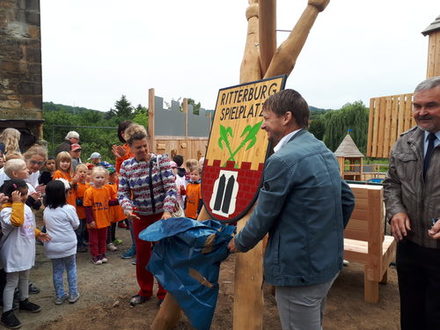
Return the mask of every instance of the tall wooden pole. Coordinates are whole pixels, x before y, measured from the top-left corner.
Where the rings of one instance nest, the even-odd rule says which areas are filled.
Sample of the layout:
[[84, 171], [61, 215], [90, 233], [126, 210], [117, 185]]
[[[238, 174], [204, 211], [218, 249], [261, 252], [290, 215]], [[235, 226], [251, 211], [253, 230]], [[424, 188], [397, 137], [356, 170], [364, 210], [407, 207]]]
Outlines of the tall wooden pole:
[[260, 19], [259, 30], [259, 38], [260, 60], [261, 70], [262, 76], [264, 76], [269, 66], [276, 49], [276, 0], [260, 0], [259, 5], [259, 15]]
[[427, 72], [427, 78], [435, 77], [436, 76], [440, 76], [440, 16], [438, 16], [435, 21], [428, 26], [422, 33], [424, 36], [428, 35], [429, 37], [428, 53]]
[[148, 132], [150, 139], [150, 149], [152, 153], [156, 152], [155, 139], [155, 122], [154, 124], [155, 118], [155, 91], [152, 87], [148, 92], [149, 92], [149, 96], [148, 98], [149, 102], [148, 109]]

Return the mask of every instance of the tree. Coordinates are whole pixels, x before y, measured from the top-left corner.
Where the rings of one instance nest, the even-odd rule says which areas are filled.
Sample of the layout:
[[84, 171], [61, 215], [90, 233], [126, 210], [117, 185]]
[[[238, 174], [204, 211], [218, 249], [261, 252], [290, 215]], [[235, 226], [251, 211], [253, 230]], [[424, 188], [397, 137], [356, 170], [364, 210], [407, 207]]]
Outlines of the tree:
[[131, 105], [131, 103], [127, 100], [125, 95], [122, 95], [120, 99], [115, 102], [115, 109], [111, 109], [110, 112], [111, 114], [110, 117], [112, 117], [111, 115], [115, 115], [117, 117], [126, 120], [132, 119], [134, 114], [133, 113], [134, 109]]
[[340, 110], [327, 112], [323, 117], [323, 121], [325, 126], [325, 131], [323, 139], [328, 148], [335, 151], [347, 133], [348, 129], [352, 130], [350, 134], [360, 151], [365, 153], [367, 145], [369, 110], [363, 103], [362, 101], [355, 101], [357, 102], [345, 104]]

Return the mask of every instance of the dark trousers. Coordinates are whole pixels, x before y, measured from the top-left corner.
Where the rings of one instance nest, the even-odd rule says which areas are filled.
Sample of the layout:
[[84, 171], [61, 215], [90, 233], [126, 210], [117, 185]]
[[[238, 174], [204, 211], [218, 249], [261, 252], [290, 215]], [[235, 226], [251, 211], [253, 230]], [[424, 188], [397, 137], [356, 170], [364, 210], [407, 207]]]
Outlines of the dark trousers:
[[[139, 233], [148, 226], [161, 218], [162, 214], [153, 214], [155, 215], [146, 216], [138, 215], [140, 219], [133, 221], [133, 227], [136, 240], [136, 274], [137, 280], [140, 288], [138, 295], [146, 297], [151, 297], [153, 292], [154, 279], [153, 274], [149, 272], [146, 268], [151, 256], [152, 252], [152, 247], [151, 242], [144, 241], [139, 238]], [[160, 299], [164, 299], [166, 292], [164, 288], [159, 284], [158, 288], [157, 297]]]
[[84, 219], [80, 219], [80, 222], [79, 226], [75, 231], [77, 238], [77, 248], [85, 246], [85, 242], [86, 232], [87, 231], [86, 226], [86, 220]]
[[406, 240], [398, 243], [396, 258], [396, 262], [399, 286], [401, 311], [401, 330], [436, 330], [440, 329], [440, 249], [426, 248]]
[[111, 223], [109, 227], [108, 226], [107, 237], [107, 244], [111, 243], [116, 240], [116, 235], [115, 237], [116, 229], [116, 223]]

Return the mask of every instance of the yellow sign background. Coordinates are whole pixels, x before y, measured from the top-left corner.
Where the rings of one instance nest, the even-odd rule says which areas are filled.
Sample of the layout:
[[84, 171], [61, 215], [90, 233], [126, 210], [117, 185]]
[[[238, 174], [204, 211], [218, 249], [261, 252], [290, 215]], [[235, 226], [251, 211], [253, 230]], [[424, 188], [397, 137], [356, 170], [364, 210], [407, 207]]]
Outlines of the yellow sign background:
[[[240, 168], [242, 162], [252, 162], [251, 169], [255, 170], [258, 169], [258, 164], [265, 161], [268, 145], [267, 133], [259, 128], [256, 134], [251, 137], [256, 140], [254, 145], [247, 150], [252, 140], [246, 140], [251, 128], [257, 129], [263, 120], [262, 113], [262, 107], [265, 100], [270, 96], [278, 92], [284, 88], [285, 76], [279, 76], [273, 78], [231, 87], [219, 90], [206, 158], [208, 161], [208, 165], [212, 165], [213, 160], [221, 160], [222, 166], [233, 155], [236, 167]], [[225, 128], [228, 132], [225, 140]], [[247, 126], [251, 126], [245, 131]], [[221, 142], [222, 149], [219, 144]]]

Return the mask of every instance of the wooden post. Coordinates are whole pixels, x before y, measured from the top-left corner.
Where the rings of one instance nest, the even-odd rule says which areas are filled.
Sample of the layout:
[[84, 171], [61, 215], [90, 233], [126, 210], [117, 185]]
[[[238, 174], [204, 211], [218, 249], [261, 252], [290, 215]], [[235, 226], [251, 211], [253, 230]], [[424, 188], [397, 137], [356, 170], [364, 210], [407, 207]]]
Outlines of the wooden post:
[[155, 122], [154, 124], [155, 118], [155, 92], [154, 88], [150, 88], [152, 89], [149, 89], [149, 94], [148, 101], [149, 99], [148, 112], [148, 132], [150, 139], [150, 151], [154, 153], [156, 152], [155, 137]]
[[[234, 284], [233, 328], [235, 330], [240, 330], [263, 329], [263, 323], [264, 301], [262, 286], [263, 282], [263, 239], [252, 249], [246, 253], [237, 253], [236, 258]], [[253, 207], [247, 215], [240, 220], [237, 224], [237, 232], [241, 231], [248, 221], [253, 211]]]
[[[185, 121], [185, 128], [184, 132], [185, 136], [184, 140], [187, 147], [186, 152], [192, 153], [191, 145], [189, 149], [188, 147], [190, 145], [190, 141], [188, 137], [188, 123], [189, 125], [188, 116], [189, 118], [188, 109], [188, 99], [186, 98], [184, 98], [182, 102], [182, 108], [185, 118], [184, 123]], [[184, 158], [186, 159], [189, 157], [187, 156]]]
[[260, 41], [259, 43], [260, 53], [261, 70], [263, 77], [270, 64], [272, 58], [275, 52], [276, 46], [276, 0], [260, 0], [259, 5], [259, 16], [260, 18], [259, 31]]
[[181, 310], [177, 302], [171, 294], [167, 293], [163, 302], [160, 307], [159, 311], [152, 323], [151, 328], [153, 330], [173, 329], [177, 323], [179, 319], [181, 314]]
[[438, 16], [435, 21], [428, 26], [422, 33], [424, 36], [429, 35], [428, 55], [427, 70], [427, 78], [435, 77], [436, 76], [440, 76], [440, 16]]

